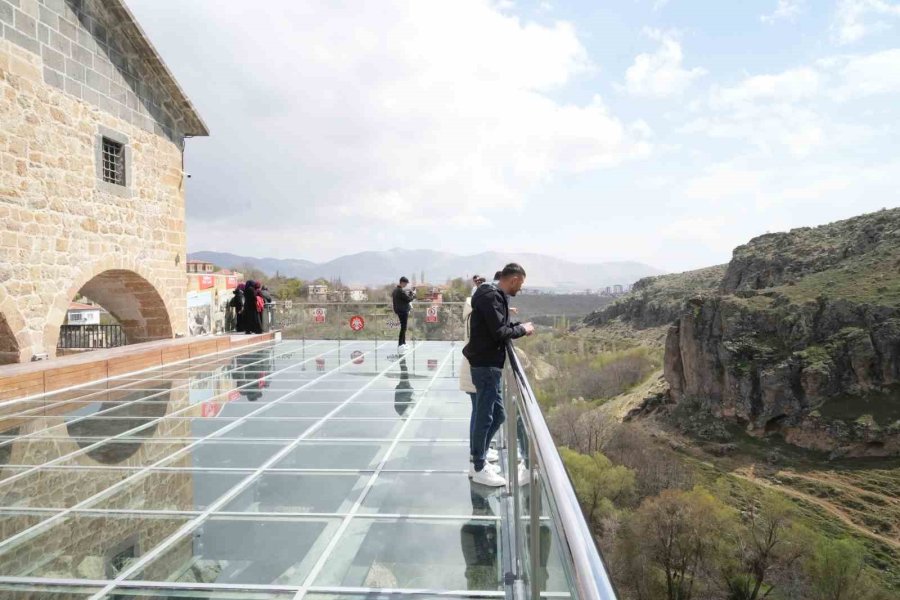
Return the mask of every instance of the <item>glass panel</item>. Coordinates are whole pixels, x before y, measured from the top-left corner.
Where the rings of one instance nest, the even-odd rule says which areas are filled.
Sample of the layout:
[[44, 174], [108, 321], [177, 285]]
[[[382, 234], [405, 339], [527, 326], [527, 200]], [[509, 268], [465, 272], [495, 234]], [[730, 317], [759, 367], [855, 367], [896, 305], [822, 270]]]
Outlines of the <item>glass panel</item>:
[[463, 443], [401, 443], [397, 445], [384, 468], [390, 470], [467, 470], [469, 465], [469, 449], [468, 442]]
[[317, 443], [307, 442], [302, 442], [274, 466], [274, 468], [286, 469], [290, 468], [307, 469], [355, 469], [362, 470], [375, 468], [387, 449], [389, 444], [373, 443], [343, 443], [339, 442], [329, 443], [321, 442]]
[[413, 403], [403, 402], [396, 403], [385, 397], [386, 401], [377, 403], [373, 402], [351, 402], [334, 414], [335, 418], [359, 419], [372, 418], [396, 418], [403, 417], [409, 413], [414, 405]]
[[223, 494], [246, 478], [249, 473], [234, 473], [191, 471], [152, 471], [131, 482], [110, 496], [90, 505], [89, 509], [158, 510], [185, 511], [202, 511]]
[[0, 485], [0, 506], [6, 507], [61, 508], [69, 508], [99, 493], [135, 473], [137, 471], [124, 469], [40, 469], [12, 482]]
[[335, 513], [348, 511], [359, 497], [371, 475], [303, 473], [264, 473], [239, 495], [221, 510], [228, 512], [285, 512], [308, 513]]
[[373, 402], [378, 403], [391, 403], [398, 401], [412, 403], [419, 400], [416, 396], [409, 397], [407, 389], [407, 395], [397, 398], [396, 389], [391, 390], [383, 389], [373, 389], [369, 388], [354, 396], [352, 400], [352, 404]]
[[437, 439], [468, 440], [469, 436], [469, 420], [465, 419], [433, 419], [423, 420], [417, 419], [411, 421], [404, 432], [403, 438], [412, 439], [410, 438], [437, 440]]
[[328, 438], [355, 438], [378, 439], [393, 439], [402, 424], [395, 420], [360, 420], [329, 420], [323, 423], [310, 437], [315, 439]]
[[349, 380], [341, 380], [326, 378], [319, 382], [310, 385], [307, 389], [315, 391], [324, 390], [346, 390], [351, 394], [364, 386], [367, 382], [367, 380], [361, 378], [357, 381]]
[[201, 442], [189, 450], [184, 459], [180, 458], [164, 466], [187, 466], [200, 469], [217, 468], [258, 468], [286, 445], [286, 443], [272, 442], [247, 442], [206, 440]]
[[454, 595], [419, 593], [396, 593], [369, 591], [363, 592], [361, 591], [357, 593], [350, 592], [340, 593], [310, 593], [303, 597], [307, 600], [470, 600], [473, 598], [504, 598], [503, 594], [496, 594], [492, 595], [484, 591], [476, 595]]
[[320, 421], [316, 419], [262, 419], [250, 418], [231, 430], [221, 434], [215, 439], [238, 438], [251, 438], [294, 439], [306, 432], [311, 427]]
[[71, 579], [102, 579], [113, 578], [123, 570], [136, 558], [147, 552], [172, 534], [188, 520], [176, 517], [115, 515], [105, 516], [71, 515], [20, 543], [9, 548], [0, 555], [0, 575], [62, 578]]
[[441, 521], [356, 518], [351, 522], [316, 581], [316, 586], [333, 586], [462, 590], [500, 590], [502, 581], [497, 526], [494, 521]]
[[351, 391], [325, 391], [304, 390], [291, 394], [282, 401], [288, 403], [303, 403], [307, 402], [328, 403], [340, 403], [346, 401], [355, 392]]
[[117, 587], [110, 598], [116, 599], [155, 600], [292, 600], [296, 594], [292, 592], [276, 592], [209, 590], [194, 590], [172, 589], [168, 590], [156, 588], [131, 588]]
[[322, 417], [329, 414], [336, 409], [337, 404], [333, 403], [280, 403], [263, 412], [258, 415], [259, 417], [274, 418], [309, 418]]
[[471, 411], [471, 402], [463, 396], [460, 401], [452, 402], [447, 402], [437, 401], [429, 394], [428, 400], [427, 404], [420, 409], [416, 416], [427, 418], [469, 418]]
[[256, 584], [301, 583], [339, 526], [340, 519], [267, 519], [255, 520], [220, 517], [210, 519], [193, 532], [178, 541], [161, 556], [149, 564], [132, 578], [151, 581], [173, 581], [199, 583]]
[[[185, 448], [191, 442], [185, 441], [141, 441], [122, 438], [118, 440], [97, 443], [93, 441], [76, 444], [86, 447], [91, 444], [98, 444], [87, 451], [67, 459], [56, 466], [82, 466], [86, 467], [107, 466], [130, 467], [146, 467], [157, 463]], [[71, 445], [77, 445], [72, 441]]]
[[0, 583], [0, 596], [5, 600], [82, 600], [100, 592], [103, 588], [88, 586], [55, 586], [28, 584], [18, 584]]
[[2, 511], [0, 514], [0, 539], [4, 540], [18, 534], [58, 513], [52, 512], [22, 511]]
[[191, 419], [190, 425], [190, 429], [192, 437], [199, 438], [207, 437], [224, 427], [234, 423], [237, 419], [231, 419], [219, 417], [211, 418], [199, 418]]
[[363, 503], [360, 512], [367, 513], [437, 515], [458, 515], [497, 516], [501, 514], [499, 504], [504, 488], [490, 488], [472, 483], [466, 473], [387, 473], [381, 472]]

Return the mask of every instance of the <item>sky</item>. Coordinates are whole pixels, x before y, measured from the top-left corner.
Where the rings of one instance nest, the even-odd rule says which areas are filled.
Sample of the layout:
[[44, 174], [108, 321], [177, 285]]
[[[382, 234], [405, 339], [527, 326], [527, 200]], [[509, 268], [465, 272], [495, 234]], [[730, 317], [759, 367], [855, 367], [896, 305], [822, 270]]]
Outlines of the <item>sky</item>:
[[186, 147], [188, 249], [321, 261], [369, 249], [425, 248], [468, 255], [486, 251], [543, 253], [580, 262], [637, 260], [671, 272], [728, 262], [733, 248], [759, 234], [817, 225], [900, 204], [900, 0], [565, 0], [511, 1], [489, 0], [265, 0], [126, 0], [210, 128], [211, 137], [189, 139]]

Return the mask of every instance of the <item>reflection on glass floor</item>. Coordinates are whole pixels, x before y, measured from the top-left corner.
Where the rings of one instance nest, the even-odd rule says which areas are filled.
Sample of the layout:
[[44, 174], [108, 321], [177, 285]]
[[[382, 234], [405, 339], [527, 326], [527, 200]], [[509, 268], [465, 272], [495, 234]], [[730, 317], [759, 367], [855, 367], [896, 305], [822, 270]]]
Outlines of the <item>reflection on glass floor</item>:
[[[349, 598], [506, 597], [510, 590], [503, 582], [509, 559], [502, 540], [507, 512], [503, 491], [473, 485], [467, 477], [469, 398], [456, 389], [460, 346], [449, 342], [420, 342], [404, 357], [396, 356], [394, 344], [369, 342], [286, 342], [175, 365], [136, 376], [112, 379], [40, 397], [0, 402], [0, 598]], [[546, 589], [548, 597], [568, 597], [564, 572], [548, 535]]]

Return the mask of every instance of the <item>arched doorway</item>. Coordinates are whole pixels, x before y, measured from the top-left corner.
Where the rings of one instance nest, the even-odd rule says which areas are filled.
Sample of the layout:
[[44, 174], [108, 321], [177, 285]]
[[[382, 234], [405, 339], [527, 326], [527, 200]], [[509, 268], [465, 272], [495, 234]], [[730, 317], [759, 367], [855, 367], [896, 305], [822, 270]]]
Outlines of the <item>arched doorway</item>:
[[4, 314], [0, 312], [0, 365], [16, 363], [19, 362], [19, 347], [15, 336]]
[[[165, 302], [155, 287], [138, 273], [125, 269], [108, 269], [94, 276], [81, 286], [67, 302], [79, 298], [86, 298], [103, 308], [121, 328], [126, 345], [171, 338], [173, 334], [173, 328]], [[54, 347], [59, 342], [61, 328], [66, 319], [55, 328]]]

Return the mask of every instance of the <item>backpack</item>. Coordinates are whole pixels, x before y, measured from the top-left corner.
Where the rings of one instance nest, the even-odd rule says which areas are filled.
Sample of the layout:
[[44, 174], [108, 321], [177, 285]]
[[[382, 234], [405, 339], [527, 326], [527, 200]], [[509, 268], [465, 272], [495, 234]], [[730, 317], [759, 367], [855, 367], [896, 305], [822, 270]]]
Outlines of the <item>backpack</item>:
[[265, 304], [265, 301], [263, 297], [258, 295], [256, 298], [256, 308], [257, 312], [263, 312]]

